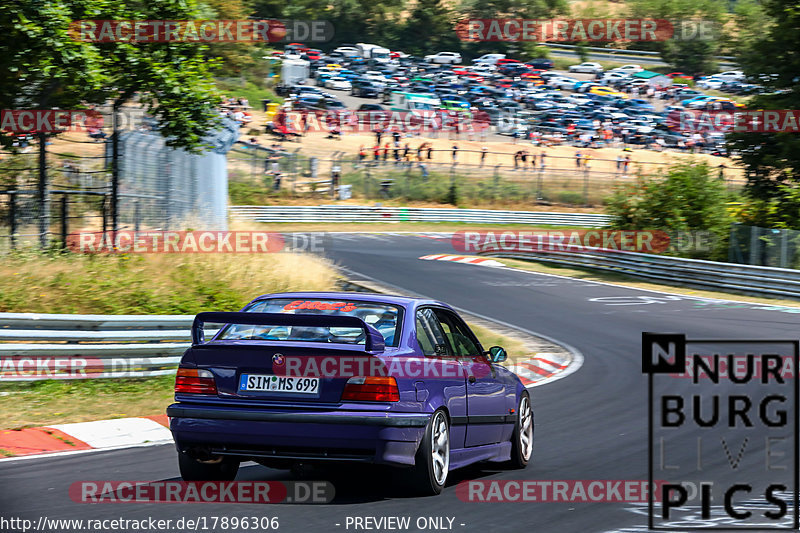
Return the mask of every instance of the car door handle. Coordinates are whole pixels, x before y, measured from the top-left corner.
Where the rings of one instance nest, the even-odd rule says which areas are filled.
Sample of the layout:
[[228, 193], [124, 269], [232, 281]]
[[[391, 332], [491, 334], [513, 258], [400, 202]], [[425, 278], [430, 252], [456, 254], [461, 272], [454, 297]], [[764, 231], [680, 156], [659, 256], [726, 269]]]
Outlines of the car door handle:
[[476, 381], [476, 377], [474, 375], [470, 375], [468, 379], [469, 383], [475, 383]]

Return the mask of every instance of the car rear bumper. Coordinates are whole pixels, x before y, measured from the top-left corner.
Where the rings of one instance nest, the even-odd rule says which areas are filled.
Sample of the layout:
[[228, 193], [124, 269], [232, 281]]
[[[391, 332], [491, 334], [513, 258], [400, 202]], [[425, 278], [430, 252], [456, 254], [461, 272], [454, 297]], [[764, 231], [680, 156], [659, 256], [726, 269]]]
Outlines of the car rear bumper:
[[358, 461], [382, 464], [412, 465], [417, 448], [431, 414], [419, 413], [396, 413], [357, 411], [291, 411], [239, 409], [181, 404], [173, 404], [166, 410], [170, 420], [170, 428], [179, 450], [198, 448], [217, 454], [273, 458], [336, 461]]

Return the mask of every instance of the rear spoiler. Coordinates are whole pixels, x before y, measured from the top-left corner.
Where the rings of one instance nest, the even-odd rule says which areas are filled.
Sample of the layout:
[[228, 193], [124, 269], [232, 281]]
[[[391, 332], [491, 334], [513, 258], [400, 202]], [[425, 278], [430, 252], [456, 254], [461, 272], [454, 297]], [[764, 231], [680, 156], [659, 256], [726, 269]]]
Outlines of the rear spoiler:
[[385, 347], [384, 338], [376, 329], [359, 318], [350, 316], [336, 315], [317, 315], [266, 313], [234, 312], [204, 312], [196, 315], [192, 327], [192, 341], [193, 345], [203, 344], [204, 340], [204, 334], [203, 327], [205, 323], [253, 325], [321, 327], [348, 327], [361, 329], [366, 333], [365, 346], [365, 352], [383, 352]]

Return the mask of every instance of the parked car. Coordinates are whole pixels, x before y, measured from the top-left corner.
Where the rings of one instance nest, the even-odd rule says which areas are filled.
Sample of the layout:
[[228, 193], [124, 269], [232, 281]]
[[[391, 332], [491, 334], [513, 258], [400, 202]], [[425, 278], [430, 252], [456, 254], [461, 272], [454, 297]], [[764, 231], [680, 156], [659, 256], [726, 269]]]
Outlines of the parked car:
[[717, 90], [721, 88], [724, 83], [726, 83], [726, 80], [712, 76], [701, 79], [695, 85], [700, 88]]
[[569, 66], [569, 72], [581, 73], [585, 73], [596, 74], [604, 71], [603, 67], [599, 63], [591, 62], [584, 62], [584, 63]]
[[380, 88], [372, 82], [368, 80], [354, 80], [351, 84], [351, 95], [368, 98], [377, 98], [380, 96], [381, 92]]
[[498, 60], [505, 59], [507, 55], [503, 54], [485, 54], [480, 57], [472, 60], [472, 63], [476, 65], [492, 65], [496, 64]]
[[552, 69], [554, 67], [554, 63], [551, 59], [541, 58], [537, 58], [529, 61], [526, 63], [535, 69], [548, 70]]
[[[451, 470], [487, 460], [525, 469], [532, 457], [534, 430], [530, 394], [515, 374], [499, 364], [508, 357], [502, 347], [485, 348], [452, 306], [433, 300], [358, 293], [320, 293], [302, 292], [262, 295], [237, 313], [209, 312], [196, 315], [192, 328], [192, 345], [182, 356], [175, 382], [175, 403], [167, 408], [183, 480], [234, 480], [241, 462], [254, 461], [271, 468], [290, 469], [300, 463], [357, 461], [392, 466], [421, 494], [440, 494]], [[226, 324], [208, 341], [204, 341], [204, 323]]]
[[438, 52], [440, 53], [425, 56], [425, 61], [430, 63], [437, 64], [449, 64], [454, 65], [459, 64], [463, 61], [460, 53], [454, 52]]
[[324, 86], [331, 89], [338, 90], [351, 90], [352, 86], [350, 81], [346, 78], [341, 76], [336, 76], [329, 78], [325, 81]]
[[599, 95], [612, 96], [622, 98], [627, 98], [626, 94], [615, 90], [609, 87], [601, 86], [596, 86], [589, 89], [588, 93], [593, 94]]
[[743, 71], [733, 70], [735, 71], [728, 71], [713, 75], [714, 78], [720, 79], [724, 81], [744, 81], [745, 76]]
[[610, 71], [615, 72], [620, 72], [630, 74], [643, 71], [644, 70], [640, 65], [636, 64], [629, 64], [619, 67], [615, 68]]
[[578, 79], [562, 76], [551, 77], [551, 78], [547, 80], [547, 85], [555, 88], [571, 90], [575, 87], [575, 83], [579, 81]]

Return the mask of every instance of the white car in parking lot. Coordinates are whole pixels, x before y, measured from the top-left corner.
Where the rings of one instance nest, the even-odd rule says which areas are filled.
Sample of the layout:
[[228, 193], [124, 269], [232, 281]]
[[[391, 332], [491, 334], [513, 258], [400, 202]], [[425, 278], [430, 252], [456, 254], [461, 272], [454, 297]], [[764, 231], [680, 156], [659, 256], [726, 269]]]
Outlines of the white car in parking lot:
[[487, 75], [492, 73], [496, 71], [496, 67], [493, 64], [483, 63], [467, 68], [471, 71], [481, 75]]
[[740, 81], [744, 80], [745, 76], [743, 71], [728, 71], [717, 74], [714, 74], [713, 77], [725, 81]]
[[476, 65], [495, 65], [498, 60], [507, 58], [505, 54], [485, 54], [478, 58], [472, 60], [472, 63]]
[[595, 74], [604, 71], [603, 67], [598, 63], [592, 62], [584, 62], [584, 63], [569, 66], [569, 72], [582, 73], [586, 73]]
[[562, 76], [554, 76], [548, 79], [547, 84], [551, 87], [570, 90], [574, 89], [575, 85], [579, 80], [573, 78]]
[[617, 79], [628, 78], [629, 74], [625, 72], [615, 71], [608, 71], [603, 74], [602, 81], [612, 81]]
[[640, 65], [636, 64], [623, 65], [623, 66], [612, 69], [611, 72], [620, 72], [628, 74], [632, 74], [638, 72], [640, 72], [644, 70]]
[[712, 76], [697, 82], [697, 87], [704, 89], [719, 89], [726, 80]]
[[351, 90], [352, 86], [349, 80], [345, 78], [340, 76], [336, 76], [329, 79], [325, 81], [325, 87], [336, 90]]
[[432, 55], [426, 55], [424, 58], [426, 62], [437, 64], [450, 64], [454, 65], [462, 63], [462, 58], [460, 53], [452, 52], [440, 52]]

